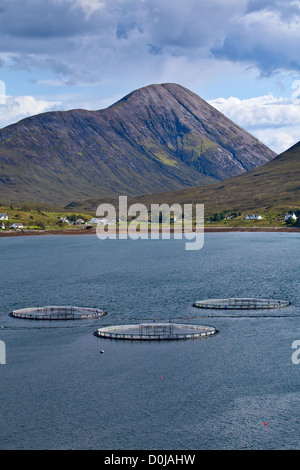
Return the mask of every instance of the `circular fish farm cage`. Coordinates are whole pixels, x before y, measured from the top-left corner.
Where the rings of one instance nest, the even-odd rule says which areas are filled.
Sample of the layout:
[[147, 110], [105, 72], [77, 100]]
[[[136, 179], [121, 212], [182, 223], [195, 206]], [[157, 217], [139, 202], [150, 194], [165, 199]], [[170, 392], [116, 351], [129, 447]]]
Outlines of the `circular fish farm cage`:
[[149, 341], [154, 340], [178, 340], [185, 339], [202, 338], [214, 335], [218, 332], [215, 327], [208, 326], [194, 325], [177, 323], [163, 322], [155, 322], [151, 323], [145, 323], [128, 325], [108, 326], [97, 329], [95, 335], [102, 338], [129, 340], [145, 340]]
[[102, 309], [88, 308], [84, 307], [66, 306], [43, 306], [45, 307], [26, 308], [15, 310], [10, 315], [17, 318], [25, 319], [38, 320], [68, 320], [89, 319], [98, 318], [106, 314]]
[[264, 299], [256, 298], [228, 298], [224, 299], [212, 299], [197, 301], [193, 305], [198, 308], [215, 309], [273, 309], [286, 307], [290, 305], [290, 302], [285, 300]]

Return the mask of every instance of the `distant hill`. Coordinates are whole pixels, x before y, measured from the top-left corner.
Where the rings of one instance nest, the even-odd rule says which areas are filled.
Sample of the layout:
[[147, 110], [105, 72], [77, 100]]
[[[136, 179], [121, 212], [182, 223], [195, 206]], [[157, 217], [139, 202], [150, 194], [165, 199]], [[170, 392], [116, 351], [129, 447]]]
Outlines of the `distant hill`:
[[211, 184], [245, 172], [266, 163], [275, 157], [274, 153], [250, 134], [238, 126], [195, 94], [178, 84], [149, 85], [134, 91], [107, 109], [97, 111], [77, 110], [44, 113], [28, 118], [0, 130], [0, 187], [1, 201], [18, 202], [39, 202], [47, 204], [66, 204], [72, 201], [83, 201], [90, 198], [124, 195], [133, 196]]
[[300, 207], [300, 141], [288, 150], [279, 155], [274, 159], [266, 164], [259, 167], [242, 175], [228, 179], [224, 182], [203, 187], [194, 188], [181, 191], [177, 191], [157, 195], [152, 199], [162, 200], [166, 202], [174, 202], [187, 203], [196, 202], [205, 204], [206, 211], [211, 213], [227, 209], [231, 210], [236, 209], [252, 212], [263, 210], [278, 209], [282, 208], [287, 210]]
[[[200, 203], [205, 205], [205, 214], [212, 214], [219, 211], [235, 209], [252, 213], [256, 213], [261, 211], [286, 210], [300, 208], [300, 141], [268, 163], [246, 173], [229, 179], [220, 183], [177, 191], [167, 192], [129, 199], [127, 203], [140, 202], [148, 206], [155, 203], [165, 203], [169, 204], [176, 203]], [[93, 211], [102, 200], [93, 199], [84, 202], [70, 205], [70, 210], [88, 209]], [[106, 200], [111, 203], [118, 204], [113, 200]]]

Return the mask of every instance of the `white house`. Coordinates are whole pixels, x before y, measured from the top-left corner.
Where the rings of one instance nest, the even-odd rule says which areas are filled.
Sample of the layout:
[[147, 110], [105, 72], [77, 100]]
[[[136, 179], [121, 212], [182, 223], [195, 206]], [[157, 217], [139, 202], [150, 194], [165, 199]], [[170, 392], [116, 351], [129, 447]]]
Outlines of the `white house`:
[[18, 222], [13, 224], [12, 223], [11, 228], [18, 229], [22, 229], [24, 228], [22, 223], [18, 223]]
[[63, 222], [64, 223], [70, 224], [69, 220], [65, 217], [58, 217], [59, 221]]
[[293, 213], [287, 213], [285, 216], [285, 221], [290, 220], [288, 219], [292, 219], [293, 221], [297, 220], [297, 216]]
[[247, 215], [246, 218], [246, 220], [262, 220], [263, 218], [259, 215]]
[[92, 224], [102, 224], [104, 225], [108, 223], [107, 219], [101, 218], [102, 219], [97, 218], [93, 218], [87, 223]]
[[0, 220], [8, 220], [8, 217], [6, 213], [2, 214], [0, 214]]
[[81, 218], [80, 218], [76, 220], [75, 224], [77, 225], [81, 225], [85, 223], [83, 219]]
[[88, 224], [97, 224], [98, 223], [98, 219], [96, 218], [92, 218], [89, 222], [88, 220]]

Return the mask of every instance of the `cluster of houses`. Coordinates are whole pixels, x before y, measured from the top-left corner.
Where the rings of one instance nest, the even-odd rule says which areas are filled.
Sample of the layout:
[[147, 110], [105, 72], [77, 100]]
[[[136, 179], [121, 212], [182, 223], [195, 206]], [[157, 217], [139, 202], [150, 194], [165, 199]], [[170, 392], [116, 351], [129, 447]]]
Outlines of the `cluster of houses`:
[[[109, 221], [104, 218], [93, 218], [86, 223], [82, 218], [78, 218], [75, 222], [71, 222], [65, 217], [58, 217], [58, 220], [63, 223], [69, 224], [73, 223], [75, 225], [87, 225], [85, 224], [93, 225], [100, 224], [104, 225], [118, 222], [118, 220]], [[298, 219], [294, 212], [290, 212], [285, 215], [285, 222], [294, 222]], [[3, 221], [8, 221], [8, 217], [6, 213], [2, 213], [4, 214], [0, 214], [0, 229], [5, 230], [5, 225]], [[260, 215], [256, 214], [249, 214], [244, 218], [247, 220], [261, 220], [264, 218]], [[19, 230], [24, 228], [23, 224], [19, 222], [15, 222], [9, 227], [15, 229], [19, 229]], [[233, 216], [227, 216], [226, 219], [230, 219]], [[175, 218], [172, 220], [176, 220]]]
[[[295, 222], [297, 219], [297, 217], [294, 212], [288, 212], [285, 216], [285, 222], [290, 221], [291, 221]], [[246, 218], [246, 220], [262, 220], [263, 218], [262, 216], [258, 215], [247, 215]]]
[[92, 218], [91, 220], [87, 222], [88, 224], [93, 225], [98, 224], [105, 225], [114, 224], [121, 221], [118, 219], [112, 220], [108, 220], [104, 218]]
[[84, 225], [85, 223], [85, 221], [81, 218], [77, 219], [76, 221], [72, 222], [67, 219], [67, 217], [58, 217], [58, 222], [60, 222], [70, 225], [72, 224], [77, 225]]
[[[18, 222], [11, 224], [10, 228], [17, 229], [23, 229], [24, 227], [22, 223]], [[0, 215], [0, 221], [8, 221], [8, 215], [5, 213], [1, 214]], [[6, 228], [4, 222], [1, 222], [0, 225], [0, 229], [4, 230]]]
[[[1, 221], [5, 220], [8, 220], [8, 218], [7, 214], [0, 214], [0, 219]], [[5, 229], [5, 224], [2, 222], [1, 222], [0, 227], [1, 229]]]
[[109, 223], [107, 219], [101, 218], [93, 218], [87, 222], [86, 222], [81, 218], [77, 219], [75, 222], [71, 222], [65, 217], [58, 217], [59, 221], [60, 221], [67, 224], [82, 225], [88, 224], [91, 225], [97, 224], [101, 224], [105, 225], [105, 224]]
[[107, 219], [101, 218], [93, 218], [87, 223], [92, 225], [96, 224], [100, 224], [105, 225], [108, 223]]
[[[112, 222], [116, 222], [117, 221], [112, 221], [108, 222], [108, 220], [103, 218], [93, 218], [87, 222], [85, 222], [83, 218], [78, 218], [75, 222], [71, 222], [66, 218], [68, 217], [58, 217], [58, 221], [67, 224], [71, 225], [72, 223], [75, 225], [83, 225], [90, 224], [88, 225], [102, 224], [104, 225]], [[8, 215], [5, 213], [1, 214], [0, 215], [0, 229], [5, 230], [5, 225], [4, 221], [8, 221]], [[20, 222], [16, 222], [8, 227], [13, 229], [20, 230], [24, 229], [24, 224]]]
[[[294, 212], [288, 212], [285, 216], [285, 222], [289, 221], [290, 222], [295, 222], [297, 219], [297, 217]], [[247, 215], [246, 218], [246, 220], [262, 220], [263, 218], [262, 216], [258, 215]]]

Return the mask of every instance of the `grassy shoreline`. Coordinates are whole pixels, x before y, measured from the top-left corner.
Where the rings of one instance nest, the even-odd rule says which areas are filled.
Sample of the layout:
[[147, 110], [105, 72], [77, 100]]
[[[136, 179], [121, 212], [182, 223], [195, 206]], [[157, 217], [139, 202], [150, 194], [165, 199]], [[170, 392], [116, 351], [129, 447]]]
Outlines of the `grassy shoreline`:
[[[96, 228], [92, 228], [88, 230], [80, 227], [81, 228], [75, 228], [51, 230], [27, 230], [5, 231], [0, 232], [0, 237], [30, 236], [43, 235], [96, 235]], [[256, 226], [248, 227], [240, 227], [204, 226], [204, 233], [214, 233], [247, 232], [255, 232], [286, 233], [295, 233], [300, 232], [300, 227], [289, 227], [285, 226], [271, 227], [260, 227]], [[124, 233], [124, 231], [120, 231], [116, 228], [116, 233]], [[148, 230], [148, 233], [151, 234], [151, 230]], [[160, 228], [160, 234], [162, 231]]]
[[[0, 214], [7, 214], [9, 220], [4, 220], [0, 221], [0, 237], [35, 235], [62, 235], [91, 234], [96, 233], [96, 226], [88, 223], [95, 216], [95, 212], [82, 211], [78, 212], [68, 211], [58, 207], [52, 210], [48, 207], [33, 207], [25, 204], [21, 206], [12, 205], [8, 206], [0, 205]], [[286, 224], [284, 218], [285, 210], [281, 210], [274, 210], [262, 213], [263, 219], [259, 220], [245, 220], [246, 213], [239, 212], [238, 216], [216, 220], [211, 217], [211, 221], [206, 220], [204, 227], [205, 233], [214, 232], [267, 232], [300, 232], [300, 227]], [[160, 233], [162, 228], [152, 224], [142, 229], [151, 233], [152, 227], [156, 230], [159, 228]], [[18, 222], [24, 225], [19, 229], [12, 229], [11, 225]], [[79, 219], [85, 220], [85, 225], [74, 225], [73, 222]], [[73, 221], [68, 224], [62, 222], [61, 218], [66, 218]], [[130, 225], [134, 229], [135, 221], [130, 221]], [[174, 229], [182, 231], [180, 227], [174, 226]], [[120, 228], [117, 223], [116, 230], [117, 234]], [[5, 228], [1, 230], [1, 222], [4, 224]], [[171, 233], [173, 228], [172, 223], [170, 227]], [[90, 227], [88, 230], [87, 225]]]

